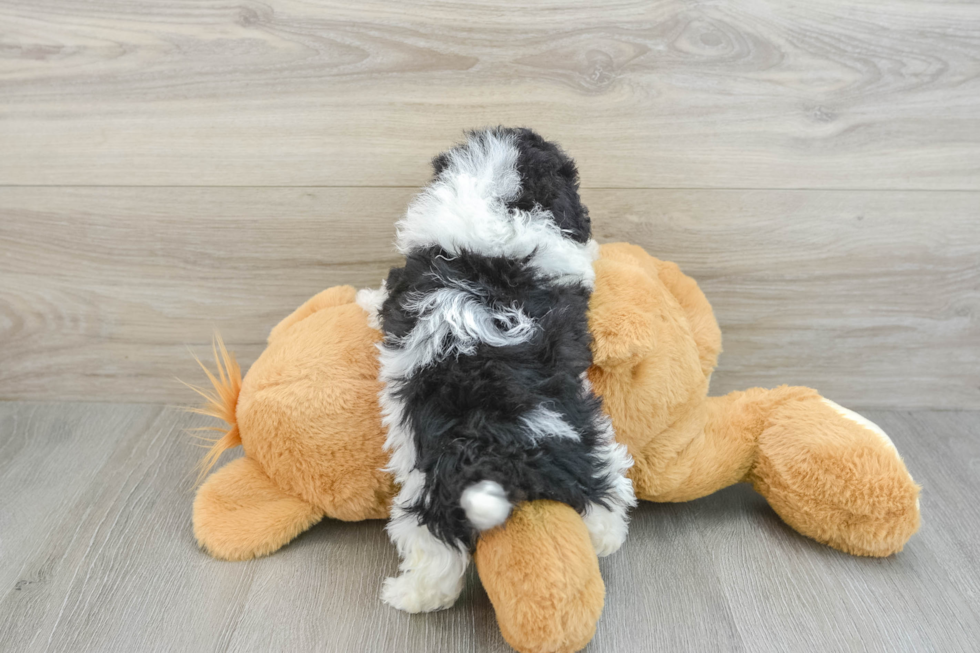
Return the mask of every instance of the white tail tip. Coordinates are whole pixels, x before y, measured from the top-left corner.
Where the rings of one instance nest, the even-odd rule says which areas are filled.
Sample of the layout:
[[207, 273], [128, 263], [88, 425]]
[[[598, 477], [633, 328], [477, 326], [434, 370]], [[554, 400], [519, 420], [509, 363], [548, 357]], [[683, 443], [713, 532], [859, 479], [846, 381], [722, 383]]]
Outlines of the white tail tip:
[[468, 519], [474, 527], [481, 531], [487, 530], [504, 523], [509, 515], [512, 507], [502, 486], [494, 481], [484, 480], [466, 488], [462, 494], [460, 503], [466, 514]]

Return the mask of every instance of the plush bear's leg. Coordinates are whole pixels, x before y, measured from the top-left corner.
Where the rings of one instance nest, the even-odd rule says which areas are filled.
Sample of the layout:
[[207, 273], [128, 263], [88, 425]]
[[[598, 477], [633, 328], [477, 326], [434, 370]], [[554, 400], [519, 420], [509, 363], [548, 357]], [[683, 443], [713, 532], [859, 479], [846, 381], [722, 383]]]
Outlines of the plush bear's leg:
[[604, 602], [604, 586], [588, 531], [579, 515], [566, 505], [549, 501], [536, 501], [518, 505], [505, 525], [482, 534], [477, 546], [475, 558], [479, 575], [493, 605], [503, 638], [520, 653], [566, 653], [583, 649], [593, 636]]
[[193, 527], [198, 543], [215, 557], [227, 560], [244, 560], [269, 554], [279, 549], [322, 518], [322, 512], [300, 499], [288, 495], [276, 487], [256, 462], [246, 457], [235, 460], [211, 475], [198, 490], [193, 509]]
[[796, 530], [818, 541], [854, 555], [885, 556], [900, 551], [919, 525], [918, 487], [912, 479], [893, 444], [880, 428], [860, 416], [814, 394], [808, 397], [779, 404], [774, 407], [759, 438], [756, 459], [746, 479], [765, 497], [780, 517]]
[[641, 485], [636, 488], [640, 498], [657, 501], [684, 501], [704, 496], [739, 481], [750, 481], [785, 522], [801, 533], [840, 550], [857, 555], [885, 556], [899, 551], [919, 526], [918, 489], [890, 440], [877, 426], [825, 399], [812, 389], [785, 386], [771, 390], [755, 389], [707, 399], [705, 428], [662, 472], [662, 477], [682, 480], [654, 493]]

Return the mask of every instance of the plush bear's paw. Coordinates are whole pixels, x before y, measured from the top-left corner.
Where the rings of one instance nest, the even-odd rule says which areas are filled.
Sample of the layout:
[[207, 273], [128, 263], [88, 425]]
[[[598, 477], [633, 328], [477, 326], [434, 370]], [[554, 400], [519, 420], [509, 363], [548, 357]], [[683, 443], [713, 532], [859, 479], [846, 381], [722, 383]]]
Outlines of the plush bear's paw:
[[582, 518], [589, 532], [591, 541], [598, 557], [604, 557], [616, 552], [625, 541], [628, 531], [628, 522], [625, 511], [612, 511], [597, 505], [592, 505]]
[[448, 583], [439, 579], [432, 580], [415, 571], [408, 571], [397, 577], [391, 577], [386, 580], [382, 588], [381, 597], [384, 602], [397, 609], [411, 613], [415, 613], [437, 611], [451, 607], [455, 602], [462, 588], [456, 583]]

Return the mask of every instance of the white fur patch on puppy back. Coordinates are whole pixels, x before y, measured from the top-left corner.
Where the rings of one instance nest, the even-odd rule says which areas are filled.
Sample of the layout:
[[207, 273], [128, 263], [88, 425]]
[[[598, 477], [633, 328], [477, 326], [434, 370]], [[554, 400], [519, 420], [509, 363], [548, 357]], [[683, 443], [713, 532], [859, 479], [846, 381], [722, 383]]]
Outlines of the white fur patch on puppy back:
[[381, 347], [381, 379], [386, 382], [404, 379], [435, 361], [454, 355], [472, 355], [480, 343], [501, 347], [518, 344], [529, 340], [537, 328], [536, 323], [519, 308], [487, 306], [475, 293], [459, 288], [444, 288], [427, 293], [409, 297], [403, 306], [421, 315], [413, 331], [398, 341], [396, 347]]
[[465, 250], [484, 255], [521, 259], [531, 257], [531, 266], [558, 283], [582, 283], [590, 288], [594, 285], [593, 261], [597, 258], [598, 246], [594, 241], [579, 243], [563, 235], [550, 212], [539, 208], [529, 211], [508, 208], [507, 203], [517, 197], [521, 189], [521, 179], [517, 167], [519, 152], [511, 134], [488, 132], [476, 133], [462, 146], [448, 152], [446, 166], [434, 181], [415, 198], [397, 227], [396, 246], [404, 255], [423, 247], [438, 246], [453, 255]]
[[520, 418], [520, 422], [525, 426], [532, 441], [547, 437], [565, 438], [578, 441], [580, 437], [578, 432], [565, 421], [560, 414], [544, 406], [539, 405]]
[[481, 531], [487, 530], [503, 524], [510, 514], [512, 507], [502, 486], [494, 481], [484, 480], [465, 489], [462, 494], [460, 503], [466, 514], [467, 518], [474, 527]]

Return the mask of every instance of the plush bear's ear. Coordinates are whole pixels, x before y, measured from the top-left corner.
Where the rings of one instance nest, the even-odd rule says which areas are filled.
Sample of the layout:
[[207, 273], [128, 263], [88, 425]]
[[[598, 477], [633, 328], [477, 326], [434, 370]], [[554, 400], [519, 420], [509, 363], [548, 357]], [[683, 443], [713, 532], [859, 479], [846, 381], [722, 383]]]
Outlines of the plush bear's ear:
[[611, 367], [627, 362], [637, 362], [657, 350], [659, 356], [671, 353], [675, 370], [680, 356], [685, 360], [696, 353], [703, 377], [708, 378], [714, 369], [721, 346], [721, 334], [709, 303], [694, 281], [682, 273], [675, 264], [658, 260], [637, 246], [624, 243], [612, 243], [600, 246], [600, 259], [595, 262], [596, 284], [590, 304], [590, 329], [593, 334], [594, 363], [601, 367]]
[[594, 364], [600, 367], [614, 367], [624, 364], [633, 364], [644, 358], [656, 345], [656, 331], [654, 321], [658, 315], [658, 303], [661, 293], [655, 280], [639, 267], [620, 261], [601, 258], [595, 262], [596, 284], [590, 303], [589, 326], [593, 339], [593, 352]]

